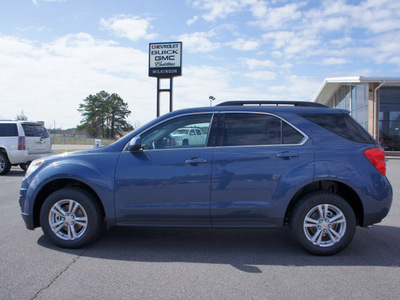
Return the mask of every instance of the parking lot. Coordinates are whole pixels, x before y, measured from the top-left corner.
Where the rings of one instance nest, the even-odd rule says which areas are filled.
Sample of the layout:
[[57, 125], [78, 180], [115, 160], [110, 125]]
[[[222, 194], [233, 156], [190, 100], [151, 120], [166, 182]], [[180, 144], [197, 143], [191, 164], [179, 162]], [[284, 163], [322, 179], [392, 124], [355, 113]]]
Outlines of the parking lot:
[[400, 281], [400, 160], [390, 159], [387, 174], [394, 188], [394, 201], [388, 217], [381, 223], [371, 228], [358, 228], [354, 240], [346, 250], [333, 257], [315, 257], [305, 252], [292, 241], [288, 229], [268, 230], [214, 230], [192, 229], [148, 229], [114, 228], [107, 231], [91, 246], [76, 250], [66, 250], [54, 246], [44, 237], [40, 228], [33, 231], [26, 230], [19, 212], [19, 187], [24, 175], [23, 171], [14, 167], [8, 175], [0, 177], [0, 299], [179, 299], [397, 299]]

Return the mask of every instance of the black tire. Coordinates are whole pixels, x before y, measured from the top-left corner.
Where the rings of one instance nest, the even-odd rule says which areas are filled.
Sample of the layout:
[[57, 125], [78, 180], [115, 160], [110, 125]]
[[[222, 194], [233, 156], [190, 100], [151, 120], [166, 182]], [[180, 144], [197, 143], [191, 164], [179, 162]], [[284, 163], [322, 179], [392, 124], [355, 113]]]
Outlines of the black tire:
[[189, 142], [186, 138], [184, 141], [183, 139], [182, 146], [189, 146]]
[[103, 212], [97, 200], [88, 192], [82, 189], [76, 188], [63, 188], [51, 194], [44, 202], [41, 208], [40, 215], [40, 221], [43, 232], [48, 239], [56, 245], [65, 248], [79, 248], [87, 245], [97, 239], [101, 232], [104, 219]]
[[323, 256], [336, 254], [345, 249], [353, 239], [356, 227], [356, 220], [354, 212], [348, 202], [338, 195], [324, 192], [318, 192], [306, 196], [299, 201], [294, 208], [290, 220], [290, 227], [292, 235], [297, 242], [307, 251], [315, 255], [319, 255]]
[[31, 163], [21, 163], [23, 164], [19, 164], [20, 168], [25, 171], [27, 170], [30, 164]]
[[2, 152], [0, 152], [0, 175], [4, 175], [8, 173], [9, 172], [11, 168], [11, 164], [7, 157], [6, 153]]

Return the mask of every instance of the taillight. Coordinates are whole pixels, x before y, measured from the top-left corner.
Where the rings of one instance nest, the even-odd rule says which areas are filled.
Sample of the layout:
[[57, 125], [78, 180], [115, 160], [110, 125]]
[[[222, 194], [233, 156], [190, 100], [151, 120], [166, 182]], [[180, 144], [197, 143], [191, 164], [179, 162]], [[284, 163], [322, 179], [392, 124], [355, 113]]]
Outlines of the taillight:
[[25, 137], [19, 137], [18, 142], [18, 150], [25, 150], [26, 148]]
[[364, 150], [364, 154], [366, 157], [371, 163], [381, 174], [385, 176], [386, 174], [386, 168], [385, 155], [384, 151], [380, 148], [372, 148], [365, 151]]

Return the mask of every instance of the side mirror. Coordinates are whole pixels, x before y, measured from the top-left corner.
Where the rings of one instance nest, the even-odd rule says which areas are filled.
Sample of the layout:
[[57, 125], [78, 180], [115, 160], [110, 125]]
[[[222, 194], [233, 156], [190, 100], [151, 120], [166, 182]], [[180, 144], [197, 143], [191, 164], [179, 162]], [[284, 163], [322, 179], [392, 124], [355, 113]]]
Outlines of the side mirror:
[[141, 137], [139, 136], [137, 136], [129, 142], [127, 150], [132, 151], [132, 152], [141, 150], [142, 147], [141, 142]]

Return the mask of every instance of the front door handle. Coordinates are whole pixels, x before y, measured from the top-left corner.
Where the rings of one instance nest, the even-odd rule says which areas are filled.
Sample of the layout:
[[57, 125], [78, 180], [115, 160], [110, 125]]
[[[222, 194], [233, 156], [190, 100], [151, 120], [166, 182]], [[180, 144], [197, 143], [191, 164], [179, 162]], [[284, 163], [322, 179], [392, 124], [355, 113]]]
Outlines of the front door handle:
[[279, 153], [277, 155], [278, 158], [285, 159], [289, 159], [294, 157], [298, 157], [300, 155], [297, 153], [286, 151]]
[[189, 160], [186, 160], [185, 162], [186, 164], [190, 164], [190, 165], [202, 163], [206, 163], [207, 161], [207, 159], [199, 158], [193, 158]]

